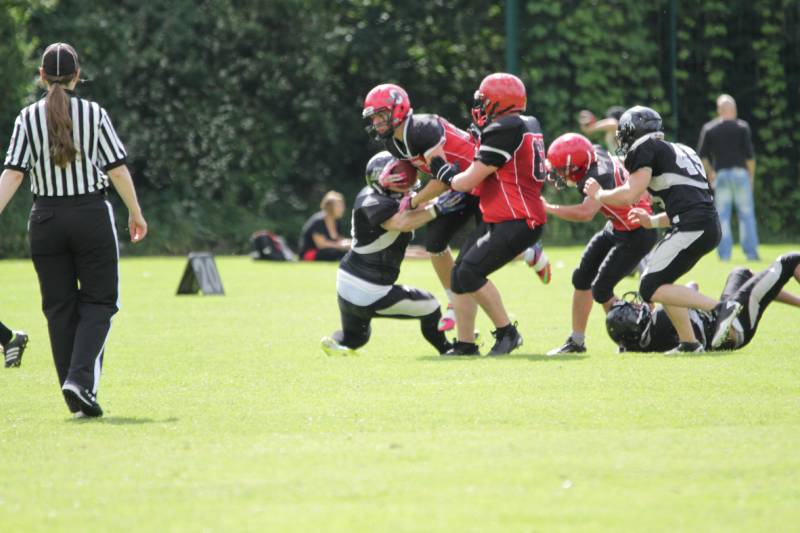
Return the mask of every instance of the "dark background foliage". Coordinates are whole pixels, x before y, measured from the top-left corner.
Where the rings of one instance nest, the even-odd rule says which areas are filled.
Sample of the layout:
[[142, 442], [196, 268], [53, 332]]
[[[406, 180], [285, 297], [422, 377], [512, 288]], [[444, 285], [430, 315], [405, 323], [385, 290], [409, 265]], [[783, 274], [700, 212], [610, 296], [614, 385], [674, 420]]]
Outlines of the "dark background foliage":
[[[201, 248], [224, 252], [246, 252], [249, 233], [267, 227], [294, 239], [304, 219], [315, 210], [324, 191], [335, 188], [352, 197], [362, 184], [363, 165], [376, 148], [364, 133], [359, 111], [364, 95], [374, 85], [388, 80], [405, 86], [416, 111], [438, 113], [464, 128], [468, 125], [468, 105], [479, 82], [488, 73], [505, 70], [504, 3], [462, 0], [425, 2], [286, 0], [153, 0], [149, 1], [73, 0], [26, 2], [0, 0], [0, 62], [5, 82], [0, 98], [0, 147], [4, 147], [20, 106], [42, 94], [35, 84], [39, 56], [48, 42], [69, 41], [80, 52], [85, 76], [92, 80], [78, 90], [106, 106], [130, 154], [129, 161], [152, 233], [140, 246], [126, 248], [129, 253], [182, 253]], [[518, 13], [520, 74], [530, 90], [528, 112], [541, 118], [547, 140], [577, 127], [576, 112], [586, 107], [599, 116], [611, 105], [648, 104], [663, 113], [671, 137], [694, 147], [701, 125], [713, 116], [715, 96], [726, 91], [738, 99], [740, 116], [752, 125], [758, 160], [757, 204], [763, 240], [795, 240], [800, 228], [798, 177], [800, 127], [800, 4], [791, 0], [680, 2], [677, 24], [677, 110], [671, 110], [668, 2], [570, 0], [563, 2], [522, 2]], [[25, 255], [25, 223], [31, 195], [20, 190], [2, 218], [0, 256]], [[570, 224], [552, 220], [546, 231], [546, 242], [574, 242], [586, 238], [598, 224]], [[546, 193], [558, 201], [579, 201], [576, 193]]]

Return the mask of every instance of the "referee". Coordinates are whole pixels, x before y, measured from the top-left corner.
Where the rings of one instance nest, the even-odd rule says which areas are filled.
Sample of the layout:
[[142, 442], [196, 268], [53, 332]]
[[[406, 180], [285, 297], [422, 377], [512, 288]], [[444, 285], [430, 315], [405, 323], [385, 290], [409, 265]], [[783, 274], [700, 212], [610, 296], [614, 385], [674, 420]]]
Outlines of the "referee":
[[43, 311], [47, 319], [53, 357], [64, 398], [74, 417], [102, 417], [102, 409], [96, 400], [105, 344], [110, 330], [112, 316], [118, 311], [118, 244], [112, 207], [106, 197], [110, 179], [129, 211], [128, 225], [132, 242], [138, 242], [146, 236], [147, 228], [129, 171], [125, 165], [126, 153], [105, 110], [98, 104], [79, 97], [72, 92], [79, 81], [80, 67], [76, 51], [67, 43], [55, 43], [46, 48], [39, 71], [41, 82], [48, 91], [44, 98], [22, 109], [16, 120], [0, 180], [0, 213], [19, 187], [25, 174], [29, 174], [34, 201], [29, 220], [29, 236], [32, 259], [39, 279]]

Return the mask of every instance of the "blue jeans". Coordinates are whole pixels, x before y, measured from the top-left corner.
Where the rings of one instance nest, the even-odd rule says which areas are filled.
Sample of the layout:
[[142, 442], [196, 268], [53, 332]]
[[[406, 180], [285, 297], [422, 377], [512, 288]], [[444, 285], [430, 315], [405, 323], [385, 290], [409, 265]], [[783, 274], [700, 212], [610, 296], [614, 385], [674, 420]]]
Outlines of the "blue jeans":
[[716, 175], [715, 205], [719, 214], [722, 235], [718, 250], [719, 257], [724, 260], [730, 260], [733, 243], [733, 238], [730, 224], [733, 206], [735, 203], [739, 224], [739, 234], [743, 250], [748, 259], [758, 259], [758, 239], [752, 188], [747, 170], [743, 168], [729, 168], [719, 170]]

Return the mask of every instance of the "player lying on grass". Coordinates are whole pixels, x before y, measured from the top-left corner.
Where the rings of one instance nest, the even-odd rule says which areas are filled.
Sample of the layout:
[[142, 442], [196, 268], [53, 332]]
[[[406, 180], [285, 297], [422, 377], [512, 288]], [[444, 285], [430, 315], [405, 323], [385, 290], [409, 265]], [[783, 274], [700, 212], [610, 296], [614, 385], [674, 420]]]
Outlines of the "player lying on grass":
[[610, 190], [625, 183], [628, 179], [628, 172], [610, 153], [599, 145], [594, 145], [584, 136], [573, 133], [567, 133], [555, 139], [548, 149], [547, 158], [551, 176], [557, 188], [576, 187], [583, 197], [582, 203], [571, 205], [553, 205], [543, 200], [547, 214], [569, 221], [582, 222], [591, 221], [599, 211], [608, 221], [605, 226], [592, 237], [584, 250], [579, 264], [573, 273], [572, 282], [574, 289], [572, 303], [572, 332], [563, 345], [548, 352], [547, 355], [570, 353], [581, 353], [586, 351], [584, 339], [593, 300], [601, 304], [606, 313], [617, 300], [613, 290], [621, 279], [633, 271], [642, 259], [650, 252], [657, 240], [656, 230], [642, 227], [638, 220], [630, 220], [628, 214], [636, 206], [651, 215], [652, 209], [646, 194], [633, 205], [618, 207], [605, 205], [582, 192], [588, 179], [595, 179], [603, 189]]
[[420, 227], [452, 209], [462, 209], [466, 205], [463, 201], [452, 205], [438, 202], [414, 209], [401, 210], [401, 205], [412, 190], [418, 187], [417, 170], [409, 161], [396, 159], [387, 150], [374, 155], [367, 164], [366, 173], [367, 186], [357, 195], [352, 212], [352, 224], [353, 240], [351, 249], [341, 261], [337, 275], [337, 291], [342, 329], [321, 340], [323, 351], [329, 355], [354, 355], [356, 349], [366, 344], [371, 334], [371, 319], [379, 318], [419, 319], [423, 336], [441, 355], [452, 347], [438, 327], [441, 313], [438, 301], [430, 292], [395, 284], [413, 230]]
[[[774, 300], [800, 307], [800, 297], [782, 290], [792, 276], [800, 283], [800, 252], [791, 252], [780, 257], [766, 269], [756, 274], [745, 268], [736, 268], [728, 277], [725, 288], [720, 299], [724, 302], [735, 301], [742, 305], [741, 313], [730, 320], [717, 320], [712, 314], [690, 309], [690, 319], [695, 334], [707, 350], [734, 350], [746, 346], [753, 338], [762, 316], [768, 305]], [[618, 344], [620, 351], [655, 352], [663, 351], [676, 344], [677, 334], [661, 305], [652, 310], [649, 306], [638, 302], [618, 301], [609, 312], [606, 321], [607, 331], [614, 342]]]

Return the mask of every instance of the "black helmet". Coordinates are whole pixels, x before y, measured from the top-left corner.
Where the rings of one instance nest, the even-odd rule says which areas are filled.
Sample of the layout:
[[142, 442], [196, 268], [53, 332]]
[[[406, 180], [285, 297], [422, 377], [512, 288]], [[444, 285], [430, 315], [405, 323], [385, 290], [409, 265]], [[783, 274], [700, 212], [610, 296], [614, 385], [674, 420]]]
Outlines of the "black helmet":
[[[637, 293], [626, 293], [623, 298], [613, 304], [606, 317], [606, 326], [608, 334], [615, 343], [622, 348], [639, 347], [643, 330], [649, 318], [649, 306], [638, 301]], [[634, 295], [633, 302], [624, 298], [630, 294]]]
[[650, 108], [642, 106], [634, 106], [623, 113], [619, 120], [616, 136], [619, 147], [618, 152], [621, 155], [627, 152], [635, 141], [645, 135], [650, 133], [663, 131], [663, 124], [661, 116], [654, 110]]
[[408, 160], [397, 160], [389, 151], [383, 151], [374, 155], [367, 164], [365, 178], [367, 184], [380, 194], [392, 197], [402, 197], [405, 192], [417, 188], [419, 184], [417, 169]]

